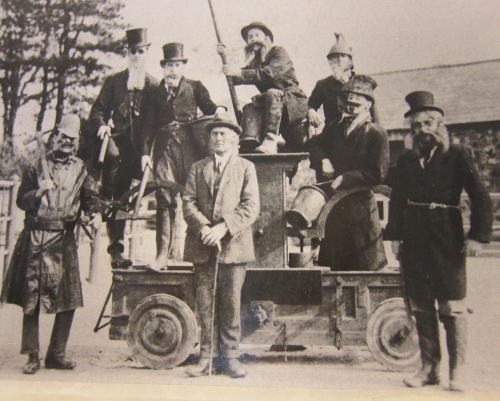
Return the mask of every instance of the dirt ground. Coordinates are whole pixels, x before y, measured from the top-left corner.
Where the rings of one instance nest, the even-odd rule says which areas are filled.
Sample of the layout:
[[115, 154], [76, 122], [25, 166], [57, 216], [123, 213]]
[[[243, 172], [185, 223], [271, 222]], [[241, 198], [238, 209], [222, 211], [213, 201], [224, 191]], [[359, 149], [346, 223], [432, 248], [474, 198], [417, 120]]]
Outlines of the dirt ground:
[[[21, 368], [27, 358], [19, 354], [22, 316], [21, 309], [12, 305], [4, 305], [0, 310], [0, 380], [49, 381], [72, 382], [164, 384], [207, 386], [231, 386], [289, 388], [340, 389], [399, 389], [408, 392], [414, 391], [404, 387], [402, 380], [407, 374], [390, 372], [372, 358], [366, 347], [347, 347], [339, 351], [333, 347], [308, 346], [305, 351], [288, 353], [288, 362], [285, 362], [283, 353], [269, 351], [269, 347], [255, 346], [242, 346], [242, 359], [249, 373], [246, 378], [236, 380], [220, 375], [209, 377], [189, 378], [184, 375], [185, 365], [193, 361], [194, 354], [181, 366], [166, 371], [146, 369], [131, 357], [126, 342], [109, 340], [107, 327], [96, 334], [93, 329], [111, 283], [108, 259], [103, 248], [102, 264], [98, 267], [93, 285], [84, 280], [88, 274], [88, 244], [81, 243], [81, 273], [83, 284], [85, 308], [77, 310], [67, 352], [79, 365], [74, 371], [57, 371], [42, 369], [34, 376], [23, 375]], [[468, 263], [468, 307], [474, 311], [470, 318], [468, 365], [469, 373], [467, 387], [470, 391], [500, 391], [500, 344], [497, 333], [500, 329], [500, 298], [497, 293], [500, 286], [500, 258], [469, 258]], [[53, 315], [41, 315], [41, 341], [43, 358], [49, 340], [53, 319]], [[445, 351], [442, 366], [443, 383], [436, 390], [444, 389], [447, 385], [447, 359]], [[153, 255], [143, 245], [137, 258], [143, 261]], [[445, 350], [444, 336], [440, 339]]]

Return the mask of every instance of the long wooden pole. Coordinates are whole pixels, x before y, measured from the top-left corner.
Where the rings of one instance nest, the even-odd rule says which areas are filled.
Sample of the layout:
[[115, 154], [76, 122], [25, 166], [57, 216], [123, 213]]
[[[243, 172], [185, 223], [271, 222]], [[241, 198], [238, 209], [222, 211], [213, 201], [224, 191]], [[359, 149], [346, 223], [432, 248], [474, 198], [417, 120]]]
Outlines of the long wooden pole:
[[[226, 75], [226, 78], [228, 85], [233, 107], [238, 123], [242, 122], [241, 121], [241, 111], [239, 103], [235, 89], [232, 77]], [[218, 27], [213, 6], [211, 0], [208, 0], [209, 5], [214, 26], [217, 39], [219, 44], [223, 44]], [[221, 54], [221, 60], [222, 58], [223, 65], [227, 65], [227, 58]]]
[[[43, 175], [45, 180], [50, 180], [50, 174], [45, 152], [45, 148], [43, 140], [43, 133], [37, 130], [36, 134], [36, 138], [38, 145], [41, 162], [42, 170]], [[51, 207], [54, 205], [54, 200], [52, 190], [48, 189], [46, 193], [48, 202], [48, 206]]]

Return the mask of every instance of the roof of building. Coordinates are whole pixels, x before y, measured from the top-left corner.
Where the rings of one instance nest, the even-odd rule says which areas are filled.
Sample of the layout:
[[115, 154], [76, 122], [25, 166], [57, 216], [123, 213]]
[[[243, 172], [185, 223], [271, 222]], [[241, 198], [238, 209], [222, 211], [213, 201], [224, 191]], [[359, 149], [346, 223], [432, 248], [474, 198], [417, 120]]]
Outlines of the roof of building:
[[500, 59], [495, 60], [456, 65], [440, 66], [411, 70], [372, 74], [378, 85], [375, 91], [377, 105], [382, 125], [388, 130], [407, 128], [403, 114], [410, 109], [404, 99], [408, 93], [419, 90], [424, 90], [433, 92], [436, 106], [444, 109], [446, 124], [455, 124], [494, 121], [500, 120]]

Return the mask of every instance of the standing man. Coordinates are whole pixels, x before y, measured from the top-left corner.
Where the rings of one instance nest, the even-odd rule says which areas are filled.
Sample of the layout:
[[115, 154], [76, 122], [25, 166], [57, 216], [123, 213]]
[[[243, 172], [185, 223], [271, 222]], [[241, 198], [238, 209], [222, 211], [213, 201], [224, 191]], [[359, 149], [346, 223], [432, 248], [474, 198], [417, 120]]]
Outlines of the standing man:
[[[218, 107], [210, 98], [209, 92], [200, 81], [191, 80], [184, 77], [184, 71], [188, 60], [184, 56], [184, 46], [180, 43], [170, 43], [163, 46], [164, 59], [159, 62], [163, 68], [164, 78], [158, 87], [144, 98], [144, 121], [142, 127], [142, 171], [148, 166], [152, 168], [155, 181], [172, 181], [185, 186], [189, 170], [193, 162], [198, 161], [200, 157], [187, 128], [179, 123], [186, 123], [196, 119], [198, 107], [204, 115], [213, 115]], [[151, 270], [158, 271], [167, 266], [173, 224], [176, 206], [174, 195], [167, 190], [161, 189], [156, 191], [157, 209], [157, 256], [155, 261], [146, 267]], [[153, 164], [150, 156], [153, 148]]]
[[[356, 74], [341, 90], [338, 102], [343, 105], [342, 117], [335, 125], [331, 133], [323, 132], [307, 141], [305, 148], [309, 153], [310, 165], [316, 172], [318, 182], [333, 180], [331, 187], [335, 190], [374, 186], [382, 183], [388, 171], [388, 137], [386, 132], [381, 126], [372, 122], [371, 110], [375, 100], [373, 92], [377, 84], [371, 77]], [[325, 237], [321, 242], [318, 260], [319, 265], [329, 266], [334, 270], [346, 271], [359, 270], [367, 270], [374, 271], [383, 268], [387, 262], [384, 249], [376, 200], [371, 190], [367, 189], [345, 197], [333, 208], [327, 219], [325, 229]]]
[[[73, 232], [81, 209], [90, 214], [105, 211], [106, 203], [100, 201], [98, 194], [93, 188], [96, 184], [87, 173], [85, 163], [75, 156], [79, 139], [80, 121], [77, 115], [66, 115], [53, 132], [49, 141], [53, 146], [47, 157], [47, 168], [49, 177], [44, 175], [41, 159], [24, 170], [17, 196], [17, 206], [26, 212], [25, 226], [18, 239], [9, 268], [6, 275], [1, 298], [2, 302], [17, 304], [24, 310], [21, 353], [30, 355], [28, 361], [23, 368], [24, 374], [34, 374], [40, 369], [39, 348], [39, 313], [42, 308], [48, 313], [56, 314], [49, 347], [45, 359], [45, 368], [50, 369], [72, 369], [77, 365], [65, 356], [65, 351], [70, 332], [75, 309], [83, 306], [76, 240]], [[96, 224], [102, 220], [98, 213], [94, 220]], [[48, 192], [51, 192], [50, 203]]]
[[[449, 358], [449, 390], [462, 390], [466, 373], [464, 369], [467, 339], [466, 276], [466, 254], [473, 257], [481, 250], [481, 243], [489, 242], [492, 226], [492, 205], [488, 194], [468, 153], [462, 147], [451, 145], [449, 135], [444, 123], [444, 111], [434, 105], [434, 98], [431, 92], [419, 91], [405, 96], [410, 109], [404, 116], [410, 120], [414, 148], [400, 157], [396, 169], [390, 204], [389, 221], [384, 234], [385, 240], [392, 240], [392, 248], [396, 258], [400, 259], [412, 312], [415, 318], [421, 352], [422, 367], [414, 376], [403, 381], [408, 387], [419, 387], [440, 383], [439, 366], [441, 357], [438, 318], [435, 305], [437, 299], [439, 317], [445, 328]], [[471, 204], [470, 229], [465, 240], [459, 203], [463, 188], [467, 191]]]
[[[146, 62], [150, 43], [147, 38], [147, 28], [139, 28], [126, 31], [128, 45], [127, 50], [128, 69], [107, 77], [90, 113], [90, 129], [97, 134], [96, 138], [94, 155], [96, 159], [105, 135], [111, 135], [107, 149], [102, 170], [101, 194], [107, 199], [117, 200], [129, 189], [133, 178], [141, 179], [140, 161], [141, 149], [140, 131], [141, 121], [140, 113], [142, 100], [145, 94], [155, 89], [158, 85], [158, 81], [145, 70]], [[109, 241], [108, 252], [111, 256], [111, 266], [115, 269], [128, 267], [132, 265], [132, 261], [123, 256], [124, 248], [123, 242], [126, 220], [112, 220], [107, 221], [107, 230]], [[98, 168], [94, 165], [94, 175], [98, 174]]]
[[342, 115], [342, 111], [337, 102], [338, 95], [344, 84], [346, 84], [354, 76], [352, 54], [352, 49], [346, 42], [342, 34], [335, 33], [337, 42], [331, 48], [327, 56], [328, 62], [331, 68], [332, 74], [326, 78], [318, 81], [309, 98], [308, 103], [309, 108], [308, 113], [308, 119], [310, 124], [314, 127], [318, 127], [323, 123], [317, 111], [322, 105], [325, 118], [325, 130], [331, 129], [334, 122], [339, 120]]
[[[262, 94], [253, 97], [252, 101], [255, 106], [261, 109], [264, 114], [264, 139], [262, 143], [255, 151], [262, 153], [277, 154], [278, 137], [281, 127], [283, 133], [287, 126], [303, 119], [307, 114], [307, 97], [299, 85], [292, 62], [286, 50], [282, 47], [273, 45], [273, 34], [267, 26], [260, 22], [254, 22], [241, 29], [241, 34], [246, 43], [245, 52], [249, 63], [242, 69], [229, 65], [222, 66], [224, 74], [233, 77], [235, 85], [255, 85]], [[217, 50], [221, 56], [226, 56], [226, 48], [218, 43]]]
[[[240, 334], [240, 302], [246, 264], [255, 260], [251, 225], [259, 216], [259, 193], [256, 172], [253, 163], [237, 156], [238, 141], [241, 130], [228, 113], [218, 113], [207, 127], [210, 134], [210, 146], [214, 155], [196, 163], [191, 168], [183, 197], [183, 211], [188, 227], [185, 245], [184, 259], [194, 264], [196, 291], [196, 309], [201, 330], [201, 338], [200, 343], [201, 357], [198, 364], [185, 370], [188, 376], [200, 376], [209, 374], [211, 350], [211, 320], [213, 319], [214, 347], [213, 354], [221, 358], [222, 370], [232, 378], [245, 377], [246, 369], [238, 362]], [[218, 263], [216, 294], [214, 301], [212, 291]], [[215, 316], [212, 316], [212, 305], [215, 300]]]

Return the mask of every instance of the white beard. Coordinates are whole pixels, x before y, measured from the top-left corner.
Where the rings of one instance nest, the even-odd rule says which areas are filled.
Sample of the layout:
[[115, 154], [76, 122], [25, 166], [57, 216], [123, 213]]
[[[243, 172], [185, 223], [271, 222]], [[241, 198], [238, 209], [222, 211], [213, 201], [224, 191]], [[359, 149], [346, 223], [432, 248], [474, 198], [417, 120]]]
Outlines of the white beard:
[[142, 63], [139, 65], [132, 63], [129, 59], [128, 67], [129, 75], [127, 85], [128, 90], [138, 89], [141, 90], [145, 87], [146, 70], [144, 64]]
[[351, 69], [346, 70], [346, 71], [339, 67], [335, 68], [332, 68], [332, 74], [335, 79], [339, 81], [343, 84], [347, 83], [350, 79], [352, 75], [352, 73]]

